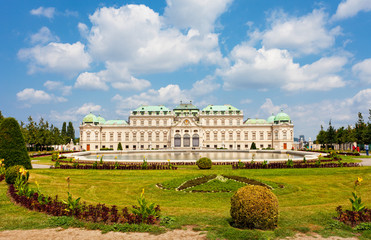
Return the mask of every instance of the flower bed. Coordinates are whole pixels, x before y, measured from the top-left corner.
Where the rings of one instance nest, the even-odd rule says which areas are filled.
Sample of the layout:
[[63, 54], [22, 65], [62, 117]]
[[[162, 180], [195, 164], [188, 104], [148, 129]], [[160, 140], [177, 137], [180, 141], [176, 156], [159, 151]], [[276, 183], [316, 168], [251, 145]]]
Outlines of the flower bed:
[[5, 178], [5, 174], [1, 174], [0, 177], [0, 182], [4, 180]]
[[77, 163], [77, 164], [70, 165], [66, 164], [60, 164], [60, 166], [54, 168], [65, 169], [88, 169], [109, 170], [177, 170], [177, 167], [171, 166], [167, 164], [148, 164], [144, 169], [142, 164], [138, 163], [134, 164], [133, 163], [129, 164], [124, 164], [126, 165], [108, 163], [100, 164], [85, 164], [81, 165]]
[[[264, 164], [259, 162], [256, 162], [252, 163], [244, 163], [241, 167], [241, 164], [234, 164], [232, 165], [232, 169], [270, 169], [291, 168], [326, 168], [347, 167], [360, 167], [359, 163], [340, 163], [342, 164], [336, 163], [327, 163], [321, 164], [301, 163], [295, 163], [291, 166], [287, 166], [289, 164], [280, 162], [281, 163], [274, 163]], [[321, 160], [321, 162], [325, 162], [323, 161]], [[333, 160], [328, 160], [331, 161]]]
[[[158, 204], [154, 209], [155, 215], [150, 215], [143, 217], [143, 214], [139, 214], [129, 213], [129, 211], [126, 207], [120, 211], [115, 205], [111, 206], [106, 206], [105, 204], [89, 205], [78, 203], [79, 199], [73, 200], [71, 194], [68, 201], [60, 201], [56, 195], [54, 199], [45, 196], [36, 192], [30, 196], [20, 195], [18, 191], [12, 183], [9, 187], [8, 192], [13, 201], [28, 209], [46, 213], [53, 216], [71, 216], [81, 220], [93, 222], [100, 222], [108, 224], [115, 223], [139, 224], [140, 223], [153, 224], [158, 222], [160, 209]], [[133, 206], [134, 209], [140, 209], [140, 206]], [[73, 203], [77, 203], [74, 206]]]
[[341, 206], [340, 206], [336, 208], [336, 210], [339, 215], [336, 219], [344, 223], [353, 227], [361, 223], [366, 222], [371, 222], [371, 209], [369, 209], [365, 208], [365, 209], [361, 211], [357, 211], [347, 210], [343, 211]]

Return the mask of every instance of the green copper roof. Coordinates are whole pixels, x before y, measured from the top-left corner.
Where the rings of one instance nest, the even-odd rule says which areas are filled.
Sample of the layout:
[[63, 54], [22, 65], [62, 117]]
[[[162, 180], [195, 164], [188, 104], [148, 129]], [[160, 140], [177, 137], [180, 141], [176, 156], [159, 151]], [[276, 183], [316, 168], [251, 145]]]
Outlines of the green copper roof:
[[83, 123], [97, 123], [98, 121], [97, 117], [93, 114], [91, 113], [90, 113], [83, 118]]
[[264, 119], [257, 119], [256, 122], [256, 124], [264, 124], [268, 122]]
[[269, 118], [268, 116], [267, 122], [270, 123], [274, 123], [275, 117], [275, 116], [272, 112], [272, 114]]
[[276, 115], [274, 121], [275, 122], [290, 122], [291, 120], [289, 116], [290, 115], [288, 115], [281, 110], [281, 112]]
[[106, 122], [104, 118], [99, 115], [97, 118], [97, 120], [99, 123], [100, 124], [104, 124]]
[[110, 120], [106, 121], [104, 125], [127, 125], [127, 122], [124, 120]]
[[256, 119], [249, 119], [244, 123], [247, 124], [256, 124]]
[[198, 112], [199, 108], [192, 104], [192, 101], [189, 102], [191, 103], [182, 103], [175, 108], [174, 107], [174, 111], [179, 110], [197, 110]]
[[201, 110], [204, 111], [211, 111], [209, 112], [216, 111], [226, 111], [224, 112], [233, 111], [240, 111], [240, 110], [232, 106], [232, 105], [227, 104], [225, 105], [209, 105], [203, 109]]
[[145, 105], [141, 106], [134, 110], [134, 111], [141, 112], [150, 112], [167, 111], [171, 111], [168, 108], [162, 105], [156, 106], [148, 106]]

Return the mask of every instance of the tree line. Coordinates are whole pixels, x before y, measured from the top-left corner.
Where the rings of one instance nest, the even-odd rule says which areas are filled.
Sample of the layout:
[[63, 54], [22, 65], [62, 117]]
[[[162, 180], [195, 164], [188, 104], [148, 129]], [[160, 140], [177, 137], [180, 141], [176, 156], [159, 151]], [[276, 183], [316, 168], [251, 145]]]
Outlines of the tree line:
[[[72, 139], [75, 144], [76, 142], [75, 135], [75, 131], [72, 122], [63, 122], [61, 130], [60, 129], [42, 118], [40, 118], [39, 122], [34, 121], [30, 115], [25, 124], [22, 120], [20, 123], [21, 130], [29, 151], [32, 150], [47, 150], [50, 146], [55, 145], [61, 145], [69, 143]], [[0, 124], [4, 117], [0, 110]]]
[[332, 148], [333, 144], [339, 144], [339, 145], [343, 144], [352, 143], [356, 142], [359, 145], [367, 144], [371, 144], [371, 109], [369, 109], [369, 113], [368, 122], [366, 123], [363, 118], [362, 113], [358, 112], [358, 119], [354, 127], [349, 125], [346, 127], [343, 126], [337, 129], [333, 127], [330, 119], [329, 125], [326, 131], [324, 130], [321, 124], [321, 129], [318, 134], [315, 142], [322, 145], [327, 148], [327, 147]]

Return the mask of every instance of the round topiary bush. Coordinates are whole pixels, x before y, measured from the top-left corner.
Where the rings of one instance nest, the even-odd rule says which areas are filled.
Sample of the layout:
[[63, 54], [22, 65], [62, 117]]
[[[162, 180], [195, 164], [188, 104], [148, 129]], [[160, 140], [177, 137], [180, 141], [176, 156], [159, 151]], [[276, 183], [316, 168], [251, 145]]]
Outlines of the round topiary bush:
[[200, 158], [196, 163], [197, 165], [200, 169], [211, 169], [212, 165], [212, 161], [208, 158], [206, 157], [202, 157], [204, 158]]
[[5, 173], [5, 179], [6, 183], [10, 184], [14, 184], [17, 178], [20, 174], [20, 173], [19, 169], [24, 167], [20, 165], [16, 165], [8, 168]]
[[0, 159], [4, 159], [5, 168], [9, 168], [9, 167], [17, 165], [21, 165], [28, 169], [32, 169], [31, 161], [27, 151], [25, 141], [19, 125], [17, 121], [13, 118], [5, 118], [0, 125]]
[[231, 208], [230, 213], [236, 227], [247, 228], [271, 229], [277, 226], [278, 216], [278, 200], [276, 196], [270, 190], [265, 187], [261, 186], [256, 186], [248, 185], [242, 188], [241, 188], [232, 196], [231, 201]]

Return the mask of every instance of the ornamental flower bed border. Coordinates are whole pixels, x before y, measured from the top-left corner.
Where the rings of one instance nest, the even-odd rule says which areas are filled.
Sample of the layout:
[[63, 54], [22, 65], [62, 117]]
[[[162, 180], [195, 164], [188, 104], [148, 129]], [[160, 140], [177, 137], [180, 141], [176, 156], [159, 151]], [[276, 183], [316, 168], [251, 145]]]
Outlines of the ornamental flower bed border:
[[371, 209], [369, 209], [365, 208], [365, 209], [361, 211], [357, 211], [347, 210], [343, 211], [341, 206], [337, 206], [336, 210], [339, 215], [339, 216], [334, 219], [336, 219], [341, 222], [352, 227], [354, 227], [359, 224], [365, 222], [371, 222]]
[[[322, 164], [318, 166], [314, 164], [304, 163], [299, 163], [295, 164], [291, 167], [287, 166], [287, 162], [279, 163], [270, 163], [266, 165], [261, 164], [263, 163], [257, 162], [253, 162], [255, 163], [245, 163], [243, 167], [242, 168], [237, 164], [232, 165], [232, 169], [274, 169], [295, 168], [326, 168], [347, 167], [360, 167], [359, 163], [343, 163], [340, 165], [337, 163], [328, 163]], [[325, 162], [323, 161], [321, 160], [321, 162]]]
[[104, 170], [177, 170], [177, 167], [171, 166], [167, 164], [148, 164], [146, 168], [143, 168], [142, 164], [141, 163], [120, 165], [110, 164], [105, 164], [107, 163], [101, 164], [96, 164], [96, 166], [92, 164], [85, 164], [81, 165], [77, 163], [77, 165], [60, 164], [60, 167], [55, 167], [53, 168], [60, 169], [74, 169], [87, 170], [91, 169]]
[[[57, 194], [54, 199], [45, 196], [36, 192], [30, 197], [18, 195], [13, 183], [9, 187], [8, 192], [13, 201], [28, 209], [46, 213], [53, 216], [70, 216], [84, 221], [93, 222], [101, 222], [107, 224], [119, 223], [124, 224], [138, 224], [142, 223], [151, 224], [159, 223], [159, 218], [152, 215], [149, 215], [146, 219], [142, 219], [142, 215], [137, 215], [129, 212], [127, 207], [123, 208], [120, 212], [116, 205], [109, 207], [104, 204], [88, 205], [85, 202], [73, 210], [69, 210], [68, 205], [59, 200]], [[161, 212], [158, 204], [155, 209], [157, 213]]]

